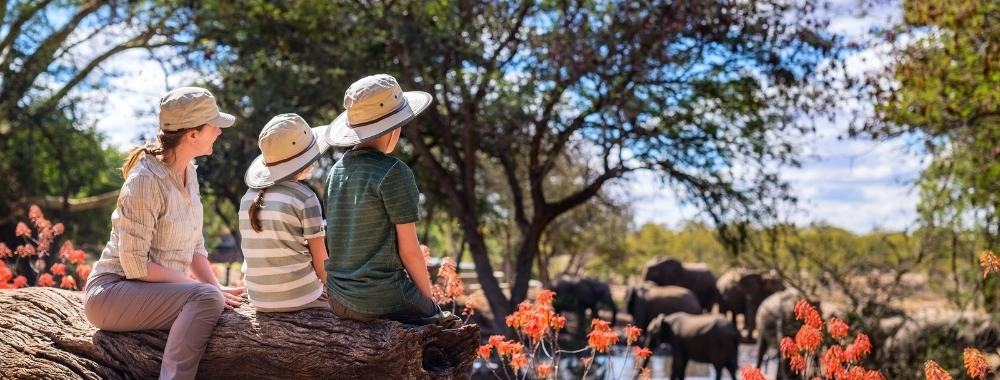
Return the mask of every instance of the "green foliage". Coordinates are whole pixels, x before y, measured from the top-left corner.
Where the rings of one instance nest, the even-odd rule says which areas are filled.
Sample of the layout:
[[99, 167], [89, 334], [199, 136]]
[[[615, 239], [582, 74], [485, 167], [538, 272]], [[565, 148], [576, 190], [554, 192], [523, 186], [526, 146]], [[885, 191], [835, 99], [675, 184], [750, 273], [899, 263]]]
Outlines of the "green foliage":
[[59, 1], [15, 1], [3, 2], [0, 8], [0, 129], [0, 173], [6, 174], [0, 189], [0, 241], [14, 244], [13, 223], [27, 212], [32, 199], [48, 196], [62, 198], [59, 219], [65, 221], [75, 240], [85, 244], [94, 244], [108, 237], [110, 208], [94, 210], [92, 205], [83, 207], [91, 210], [70, 215], [67, 205], [70, 199], [108, 193], [120, 185], [121, 177], [112, 174], [114, 167], [120, 164], [115, 152], [105, 147], [103, 137], [87, 124], [78, 106], [82, 100], [99, 101], [107, 79], [116, 73], [100, 70], [106, 60], [126, 50], [176, 45], [187, 25], [176, 1], [137, 1], [123, 2], [71, 0]]
[[[514, 270], [510, 300], [487, 278], [481, 278], [491, 306], [501, 315], [526, 297], [528, 282], [543, 251], [545, 237], [559, 232], [548, 228], [563, 215], [583, 205], [634, 170], [651, 170], [719, 225], [737, 220], [761, 221], [772, 216], [776, 204], [793, 199], [775, 173], [778, 167], [795, 164], [795, 148], [790, 141], [812, 130], [792, 117], [826, 108], [831, 99], [815, 70], [821, 61], [837, 66], [837, 37], [826, 33], [824, 20], [816, 17], [814, 1], [749, 3], [733, 2], [654, 2], [641, 7], [625, 2], [361, 2], [327, 1], [272, 2], [243, 0], [200, 3], [196, 50], [187, 56], [217, 78], [224, 104], [239, 111], [243, 127], [255, 132], [272, 115], [293, 110], [315, 124], [328, 122], [339, 110], [343, 90], [355, 79], [382, 71], [395, 75], [406, 89], [435, 93], [437, 103], [404, 129], [404, 159], [415, 168], [427, 202], [456, 220], [481, 276], [489, 274], [498, 248]], [[243, 192], [238, 177], [256, 153], [251, 132], [222, 138], [220, 152], [206, 162], [205, 188], [228, 200]], [[566, 158], [580, 170], [562, 173], [557, 169]], [[496, 240], [484, 235], [504, 231], [510, 239]]]
[[[888, 43], [892, 60], [887, 70], [895, 82], [874, 79], [884, 73], [872, 73], [870, 82], [876, 114], [854, 133], [865, 133], [874, 138], [904, 138], [922, 142], [922, 149], [932, 157], [917, 183], [921, 198], [919, 223], [925, 231], [926, 244], [935, 261], [951, 261], [953, 269], [958, 269], [957, 263], [974, 261], [977, 253], [985, 248], [996, 250], [1000, 228], [1000, 199], [995, 190], [1000, 182], [1000, 104], [996, 90], [1000, 84], [1000, 29], [996, 17], [1000, 7], [997, 2], [968, 0], [942, 3], [928, 0], [903, 1], [904, 16], [902, 22], [884, 33], [880, 42]], [[1000, 310], [1000, 303], [989, 301], [990, 310]], [[964, 288], [956, 283], [956, 296]], [[981, 283], [972, 288], [984, 289]]]

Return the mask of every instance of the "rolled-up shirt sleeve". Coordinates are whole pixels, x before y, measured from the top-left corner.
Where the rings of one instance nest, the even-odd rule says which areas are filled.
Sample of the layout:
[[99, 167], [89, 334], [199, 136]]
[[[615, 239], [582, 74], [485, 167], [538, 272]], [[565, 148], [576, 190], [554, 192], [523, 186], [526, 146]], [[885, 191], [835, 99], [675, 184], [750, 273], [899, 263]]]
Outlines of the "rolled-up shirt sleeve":
[[113, 228], [118, 232], [120, 240], [119, 260], [126, 278], [131, 279], [145, 277], [147, 273], [146, 263], [149, 259], [149, 254], [152, 237], [156, 228], [158, 215], [163, 203], [160, 187], [153, 178], [146, 176], [134, 176], [127, 179], [117, 205], [117, 218], [112, 218]]

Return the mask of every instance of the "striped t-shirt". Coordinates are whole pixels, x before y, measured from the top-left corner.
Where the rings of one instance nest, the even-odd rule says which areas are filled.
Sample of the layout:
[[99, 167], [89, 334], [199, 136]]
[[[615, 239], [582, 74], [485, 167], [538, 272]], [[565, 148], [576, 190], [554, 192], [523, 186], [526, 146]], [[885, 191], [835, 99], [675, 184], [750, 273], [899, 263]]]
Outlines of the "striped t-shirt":
[[315, 193], [305, 185], [294, 181], [285, 181], [267, 188], [258, 217], [263, 231], [257, 232], [252, 229], [249, 218], [249, 209], [260, 189], [249, 189], [242, 199], [239, 214], [242, 240], [241, 245], [244, 257], [243, 271], [245, 284], [250, 301], [255, 307], [269, 309], [300, 307], [319, 298], [323, 291], [323, 287], [312, 265], [312, 258], [306, 240], [325, 235], [325, 222], [322, 216], [322, 207]]

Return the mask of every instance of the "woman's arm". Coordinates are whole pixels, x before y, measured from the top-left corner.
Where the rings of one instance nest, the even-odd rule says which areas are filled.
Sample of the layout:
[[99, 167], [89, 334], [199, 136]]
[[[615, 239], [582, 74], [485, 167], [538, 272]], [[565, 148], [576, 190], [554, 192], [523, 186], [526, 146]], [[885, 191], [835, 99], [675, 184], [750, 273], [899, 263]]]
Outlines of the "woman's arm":
[[160, 265], [150, 261], [145, 263], [146, 271], [147, 272], [146, 276], [140, 277], [135, 279], [147, 282], [168, 283], [186, 283], [197, 282], [176, 271], [168, 269]]
[[408, 223], [395, 225], [398, 247], [400, 258], [408, 274], [419, 290], [426, 296], [433, 299], [431, 288], [429, 273], [421, 250], [419, 244], [414, 223]]
[[325, 243], [325, 236], [318, 236], [307, 240], [309, 249], [312, 257], [312, 264], [315, 271], [320, 280], [325, 284], [327, 278], [327, 274], [325, 270], [325, 262], [328, 258], [328, 254]]

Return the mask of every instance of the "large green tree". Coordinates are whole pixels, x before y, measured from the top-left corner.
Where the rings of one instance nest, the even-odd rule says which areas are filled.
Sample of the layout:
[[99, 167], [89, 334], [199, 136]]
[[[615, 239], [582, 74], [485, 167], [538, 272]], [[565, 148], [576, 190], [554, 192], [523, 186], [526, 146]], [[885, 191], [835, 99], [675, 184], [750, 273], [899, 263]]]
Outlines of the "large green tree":
[[[180, 4], [162, 1], [121, 2], [102, 0], [16, 0], [0, 2], [0, 173], [5, 174], [0, 189], [0, 241], [10, 242], [13, 232], [12, 223], [23, 216], [29, 202], [37, 202], [49, 207], [54, 206], [59, 212], [53, 219], [68, 221], [71, 211], [109, 205], [106, 198], [90, 198], [90, 204], [80, 204], [71, 200], [112, 191], [121, 182], [110, 175], [117, 155], [103, 146], [103, 138], [86, 120], [88, 115], [76, 105], [83, 99], [93, 100], [106, 95], [106, 78], [113, 74], [101, 68], [113, 56], [131, 49], [154, 49], [183, 43], [186, 12], [182, 12]], [[57, 197], [61, 204], [56, 205], [47, 197]]]
[[995, 191], [1000, 184], [1000, 85], [1000, 3], [992, 1], [964, 0], [944, 3], [926, 0], [908, 0], [903, 2], [903, 17], [900, 23], [884, 31], [879, 41], [889, 48], [887, 69], [869, 74], [869, 86], [874, 104], [874, 115], [852, 129], [853, 134], [879, 139], [903, 139], [918, 142], [917, 153], [929, 156], [931, 160], [915, 183], [920, 191], [919, 218], [924, 243], [951, 265], [957, 289], [971, 281], [983, 294], [991, 309], [1000, 309], [1000, 301], [993, 280], [961, 273], [973, 273], [964, 269], [976, 265], [977, 254], [985, 249], [996, 250], [1000, 241], [1000, 195]]
[[[811, 131], [796, 119], [830, 104], [816, 71], [820, 61], [838, 65], [836, 38], [827, 33], [812, 1], [625, 2], [475, 1], [331, 1], [270, 2], [245, 0], [205, 5], [199, 19], [201, 48], [213, 52], [222, 83], [254, 118], [253, 129], [279, 110], [261, 113], [268, 103], [243, 90], [248, 87], [279, 96], [270, 99], [307, 115], [307, 121], [331, 120], [349, 81], [382, 71], [397, 76], [405, 89], [433, 92], [437, 104], [403, 129], [409, 151], [419, 158], [418, 171], [428, 174], [437, 186], [428, 193], [441, 195], [459, 223], [494, 315], [503, 316], [524, 299], [546, 228], [559, 217], [589, 201], [606, 186], [640, 170], [653, 170], [686, 201], [699, 206], [716, 225], [770, 218], [776, 200], [790, 200], [786, 185], [777, 176], [778, 167], [795, 164], [794, 140]], [[513, 283], [508, 298], [495, 279], [483, 223], [500, 191], [510, 194], [500, 208], [511, 215], [516, 227]], [[555, 190], [550, 179], [559, 161], [569, 156], [586, 167]], [[501, 166], [506, 188], [483, 188], [482, 171], [487, 163]]]

